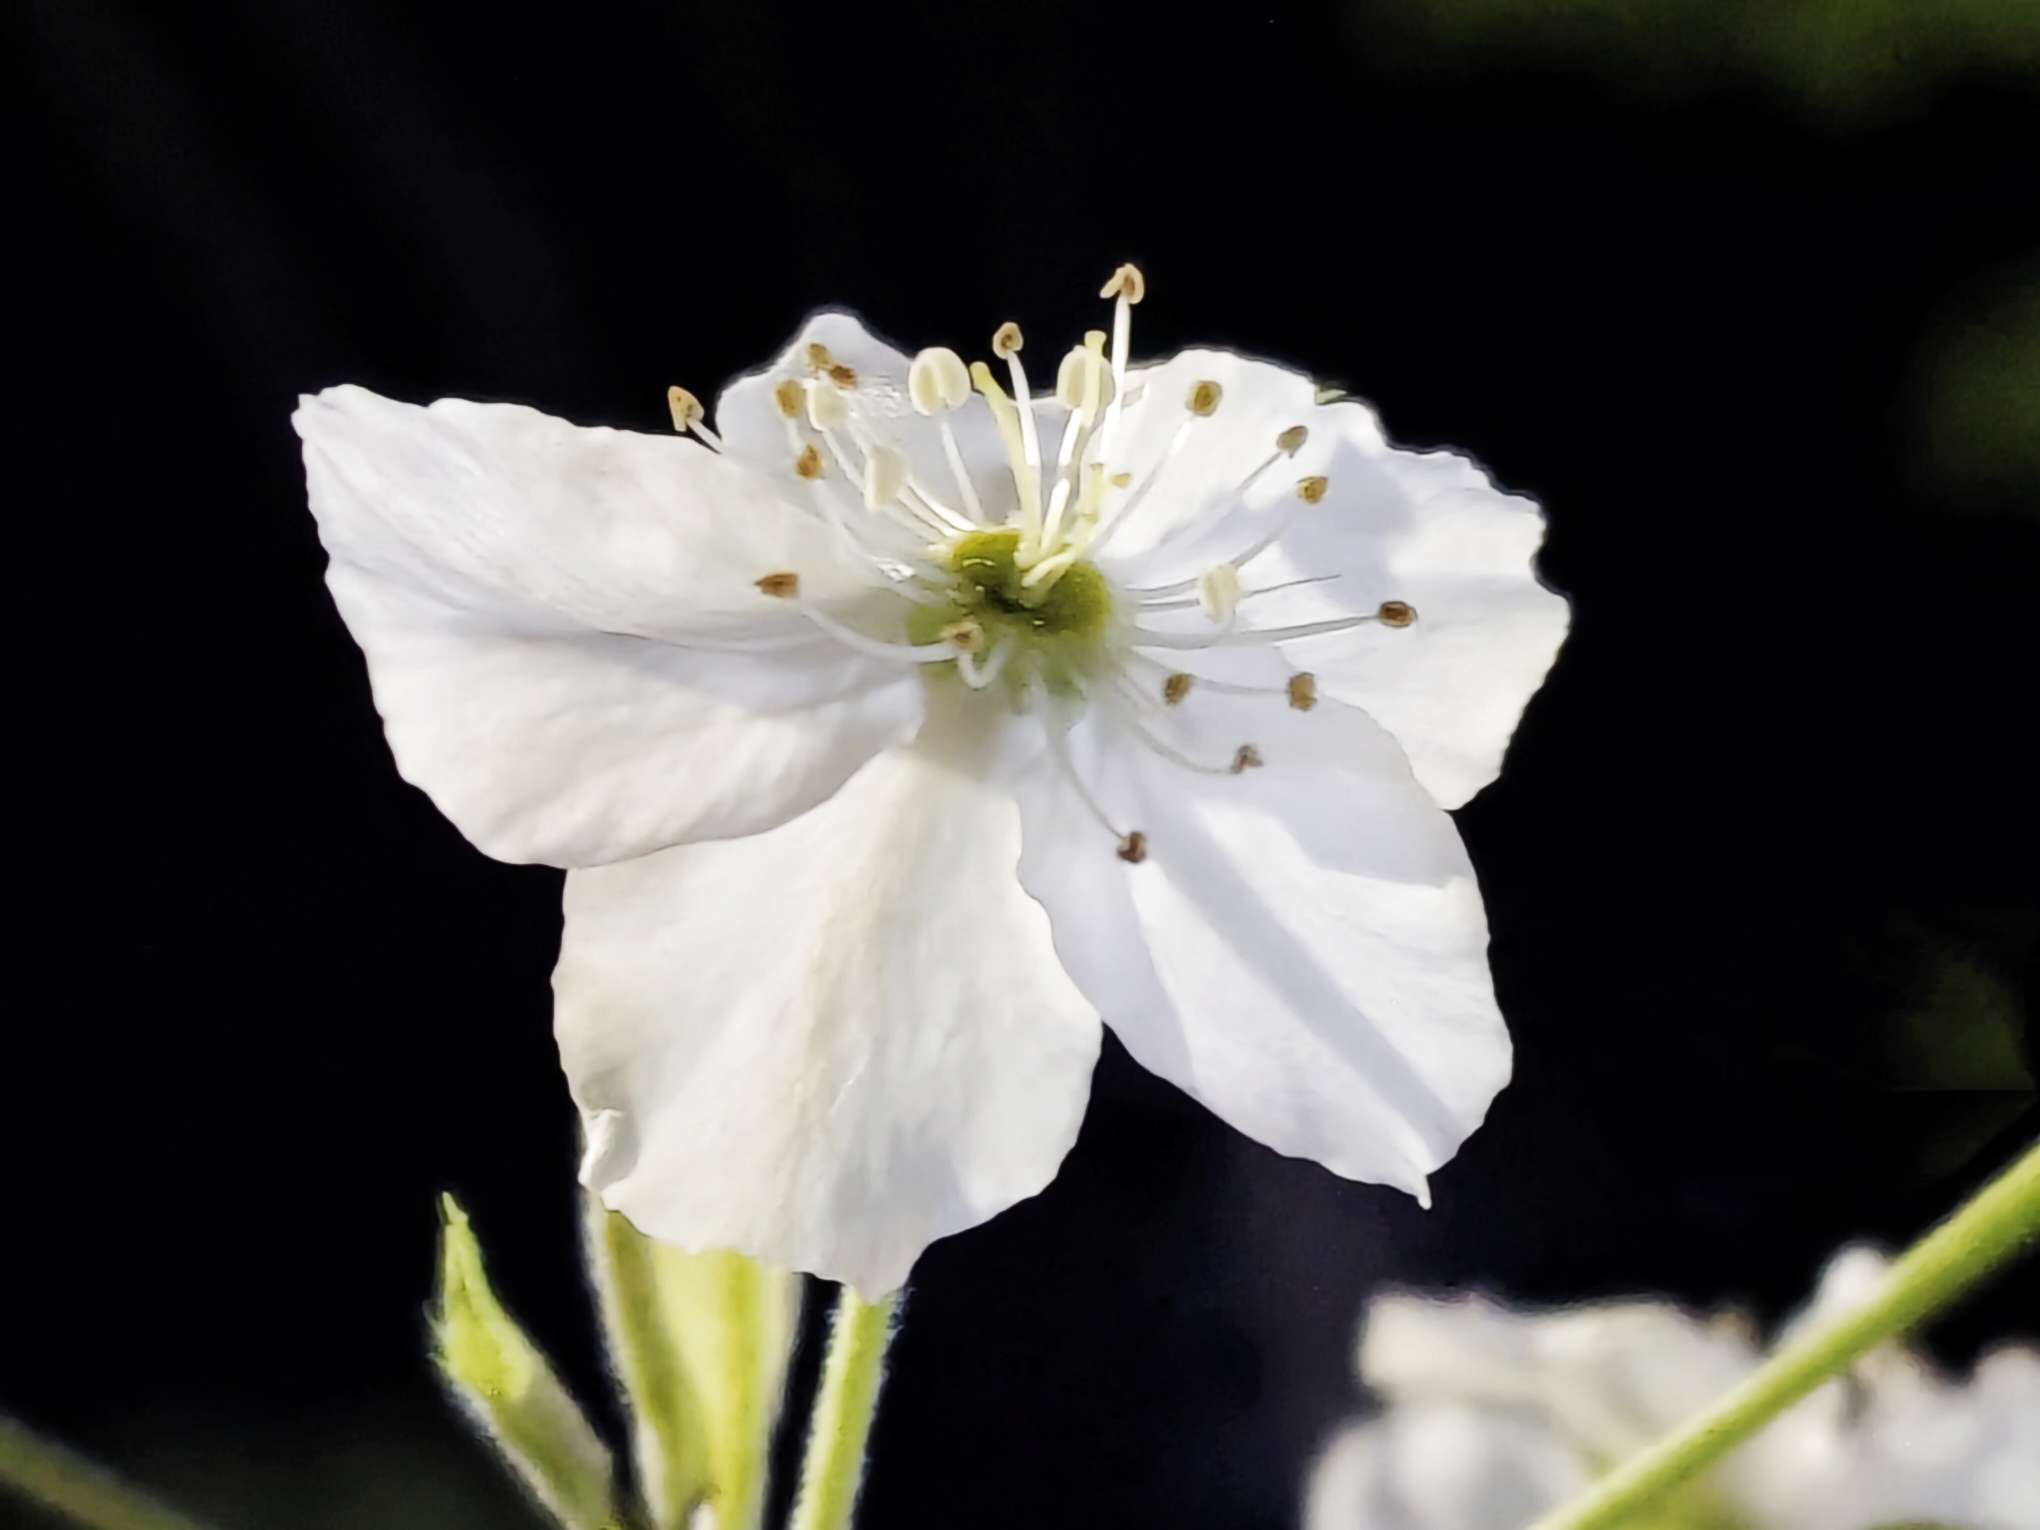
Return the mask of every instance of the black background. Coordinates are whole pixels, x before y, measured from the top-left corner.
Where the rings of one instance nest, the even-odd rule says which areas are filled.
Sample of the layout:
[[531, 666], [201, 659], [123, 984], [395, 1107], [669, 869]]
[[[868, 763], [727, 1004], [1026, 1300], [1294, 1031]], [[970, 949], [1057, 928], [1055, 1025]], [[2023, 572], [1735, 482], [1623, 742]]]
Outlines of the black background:
[[[887, 335], [972, 349], [1007, 317], [1049, 337], [1096, 323], [1099, 280], [1128, 257], [1148, 271], [1140, 349], [1218, 342], [1284, 358], [1374, 400], [1398, 440], [1463, 447], [1550, 509], [1546, 577], [1574, 598], [1575, 631], [1495, 786], [1459, 816], [1485, 885], [1518, 1080], [1419, 1209], [1248, 1144], [1108, 1047], [1081, 1143], [1046, 1195], [929, 1253], [919, 1269], [878, 1434], [863, 1524], [1287, 1526], [1310, 1452], [1357, 1403], [1349, 1341], [1364, 1296], [1382, 1283], [1471, 1284], [1540, 1303], [1646, 1289], [1781, 1312], [1844, 1238], [1909, 1238], [2032, 1135], [2024, 1094], [1905, 1085], [2018, 1083], [2018, 1066], [1959, 1071], [1976, 1017], [2016, 1025], [2030, 1002], [2037, 827], [2028, 715], [2040, 531], [2030, 482], [1950, 483], [1922, 411], [1934, 342], [2032, 269], [2039, 109], [2029, 87], [1959, 81], [1883, 115], [1840, 121], [1732, 73], [1668, 95], [1546, 62], [1462, 72], [1395, 38], [1375, 9], [735, 5], [558, 8], [220, 3], [192, 10], [71, 0], [26, 6], [17, 254], [9, 543], [18, 915], [0, 1074], [6, 1253], [0, 1256], [0, 1403], [234, 1527], [515, 1524], [523, 1512], [440, 1404], [421, 1353], [439, 1186], [468, 1203], [508, 1298], [591, 1398], [604, 1392], [575, 1260], [570, 1114], [547, 1027], [559, 878], [485, 861], [390, 766], [357, 653], [329, 603], [288, 417], [296, 393], [351, 380], [400, 398], [524, 399], [578, 421], [664, 430], [668, 382], [711, 390], [776, 349], [812, 306], [850, 304]], [[2000, 1283], [1936, 1332], [1949, 1359], [2040, 1320], [2030, 1271]]]

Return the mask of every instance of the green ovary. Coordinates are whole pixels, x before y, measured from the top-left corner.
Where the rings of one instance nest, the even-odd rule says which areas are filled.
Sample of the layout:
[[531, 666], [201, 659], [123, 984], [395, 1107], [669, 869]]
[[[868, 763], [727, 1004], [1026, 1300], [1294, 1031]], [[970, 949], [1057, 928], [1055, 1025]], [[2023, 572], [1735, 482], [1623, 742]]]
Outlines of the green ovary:
[[947, 562], [955, 577], [949, 605], [916, 607], [909, 617], [909, 637], [916, 642], [937, 642], [943, 629], [963, 620], [975, 620], [985, 631], [987, 656], [1001, 643], [1015, 646], [1004, 674], [1020, 686], [1036, 676], [1055, 690], [1071, 689], [1082, 676], [1099, 669], [1105, 658], [1113, 620], [1113, 601], [1105, 578], [1089, 563], [1074, 563], [1043, 587], [1026, 587], [1016, 558], [1020, 534], [1012, 529], [967, 533], [951, 546]]

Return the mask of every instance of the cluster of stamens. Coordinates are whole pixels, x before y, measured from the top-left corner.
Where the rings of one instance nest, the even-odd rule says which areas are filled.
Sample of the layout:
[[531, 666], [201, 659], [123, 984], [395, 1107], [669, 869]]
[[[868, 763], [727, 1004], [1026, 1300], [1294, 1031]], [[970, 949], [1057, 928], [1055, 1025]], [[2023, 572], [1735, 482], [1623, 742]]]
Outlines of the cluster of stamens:
[[[861, 376], [820, 344], [810, 344], [771, 392], [784, 432], [792, 477], [804, 487], [807, 512], [885, 587], [910, 602], [904, 640], [865, 633], [804, 597], [794, 572], [770, 571], [756, 581], [760, 593], [789, 602], [832, 639], [873, 657], [947, 667], [973, 691], [1001, 683], [1015, 707], [1028, 708], [1041, 692], [1115, 707], [1145, 746], [1199, 773], [1239, 776], [1265, 763], [1256, 745], [1244, 742], [1225, 763], [1195, 761], [1157, 734], [1152, 725], [1202, 686], [1232, 692], [1261, 690], [1171, 671], [1142, 649], [1195, 650], [1227, 644], [1272, 644], [1373, 623], [1403, 629], [1417, 619], [1410, 605], [1390, 599], [1368, 614], [1274, 627], [1242, 626], [1238, 612], [1249, 600], [1322, 580], [1300, 579], [1246, 588], [1247, 567], [1328, 496], [1329, 480], [1320, 474], [1299, 478], [1250, 545], [1192, 578], [1149, 588], [1114, 587], [1092, 561], [1151, 494], [1200, 422], [1214, 418], [1225, 401], [1218, 380], [1196, 380], [1181, 401], [1182, 414], [1158, 459], [1139, 480], [1111, 468], [1124, 412], [1146, 385], [1128, 372], [1131, 310], [1146, 294], [1141, 272], [1124, 264], [1100, 292], [1114, 302], [1111, 334], [1095, 329], [1060, 359], [1053, 390], [1064, 420], [1052, 455], [1045, 451], [1018, 325], [1003, 323], [991, 338], [992, 354], [1005, 366], [1010, 393], [987, 362], [968, 363], [948, 347], [924, 349], [911, 360], [904, 401], [896, 386]], [[1004, 448], [1014, 509], [996, 517], [967, 465], [950, 418], [981, 397]], [[945, 491], [922, 480], [892, 434], [905, 406], [936, 424], [950, 480]], [[1049, 723], [1050, 752], [1129, 863], [1146, 858], [1146, 835], [1117, 829], [1071, 768], [1058, 728]], [[1309, 429], [1300, 423], [1278, 432], [1267, 454], [1232, 490], [1241, 499], [1307, 444]], [[721, 451], [698, 399], [678, 387], [668, 391], [674, 425]], [[1308, 713], [1318, 702], [1315, 677], [1298, 672], [1281, 688], [1291, 708]], [[1206, 621], [1196, 632], [1143, 625], [1146, 615], [1195, 609]], [[1159, 687], [1136, 683], [1130, 672], [1143, 665], [1158, 671]]]

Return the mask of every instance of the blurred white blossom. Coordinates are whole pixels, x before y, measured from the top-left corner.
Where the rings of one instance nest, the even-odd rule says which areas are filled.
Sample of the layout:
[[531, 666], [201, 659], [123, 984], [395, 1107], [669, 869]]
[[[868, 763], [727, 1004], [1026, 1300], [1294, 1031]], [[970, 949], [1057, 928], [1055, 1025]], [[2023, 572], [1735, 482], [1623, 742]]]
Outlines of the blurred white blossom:
[[[1360, 1378], [1385, 1404], [1379, 1415], [1343, 1430], [1320, 1456], [1306, 1494], [1306, 1530], [1519, 1530], [1625, 1458], [1695, 1416], [1757, 1367], [1764, 1355], [1754, 1330], [1734, 1316], [1701, 1319], [1665, 1303], [1630, 1301], [1524, 1314], [1473, 1295], [1444, 1301], [1399, 1295], [1375, 1299], [1365, 1317], [1358, 1354]], [[1846, 1376], [1822, 1386], [1634, 1530], [1867, 1530], [1922, 1525], [1971, 1530], [2040, 1530], [2040, 1350], [2004, 1346], [1982, 1359], [1966, 1383], [1943, 1377], [1915, 1353], [1894, 1346], [1872, 1353]], [[1833, 1259], [1810, 1306], [1781, 1331], [1778, 1342], [1863, 1300], [1882, 1278], [1887, 1261], [1868, 1248], [1853, 1247]]]

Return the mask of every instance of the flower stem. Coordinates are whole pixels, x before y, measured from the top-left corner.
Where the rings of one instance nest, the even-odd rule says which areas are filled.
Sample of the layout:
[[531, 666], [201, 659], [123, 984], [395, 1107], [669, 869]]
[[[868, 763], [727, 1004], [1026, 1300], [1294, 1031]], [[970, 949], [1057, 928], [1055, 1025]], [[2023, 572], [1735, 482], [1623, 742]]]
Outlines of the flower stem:
[[1794, 1403], [1874, 1349], [1944, 1307], [2003, 1262], [2019, 1254], [2040, 1230], [2040, 1142], [2035, 1143], [2009, 1168], [1894, 1262], [1874, 1299], [1801, 1337], [1774, 1355], [1711, 1410], [1603, 1478], [1577, 1499], [1537, 1521], [1531, 1530], [1601, 1530], [1626, 1523], [1632, 1513], [1701, 1472]]
[[810, 1423], [800, 1487], [788, 1530], [848, 1530], [862, 1477], [865, 1453], [882, 1379], [884, 1355], [892, 1332], [897, 1296], [888, 1297], [875, 1304], [864, 1303], [847, 1285], [842, 1291], [833, 1323], [819, 1392]]
[[0, 1415], [0, 1484], [91, 1530], [204, 1530], [197, 1522], [160, 1505], [72, 1450], [41, 1438], [17, 1421]]

